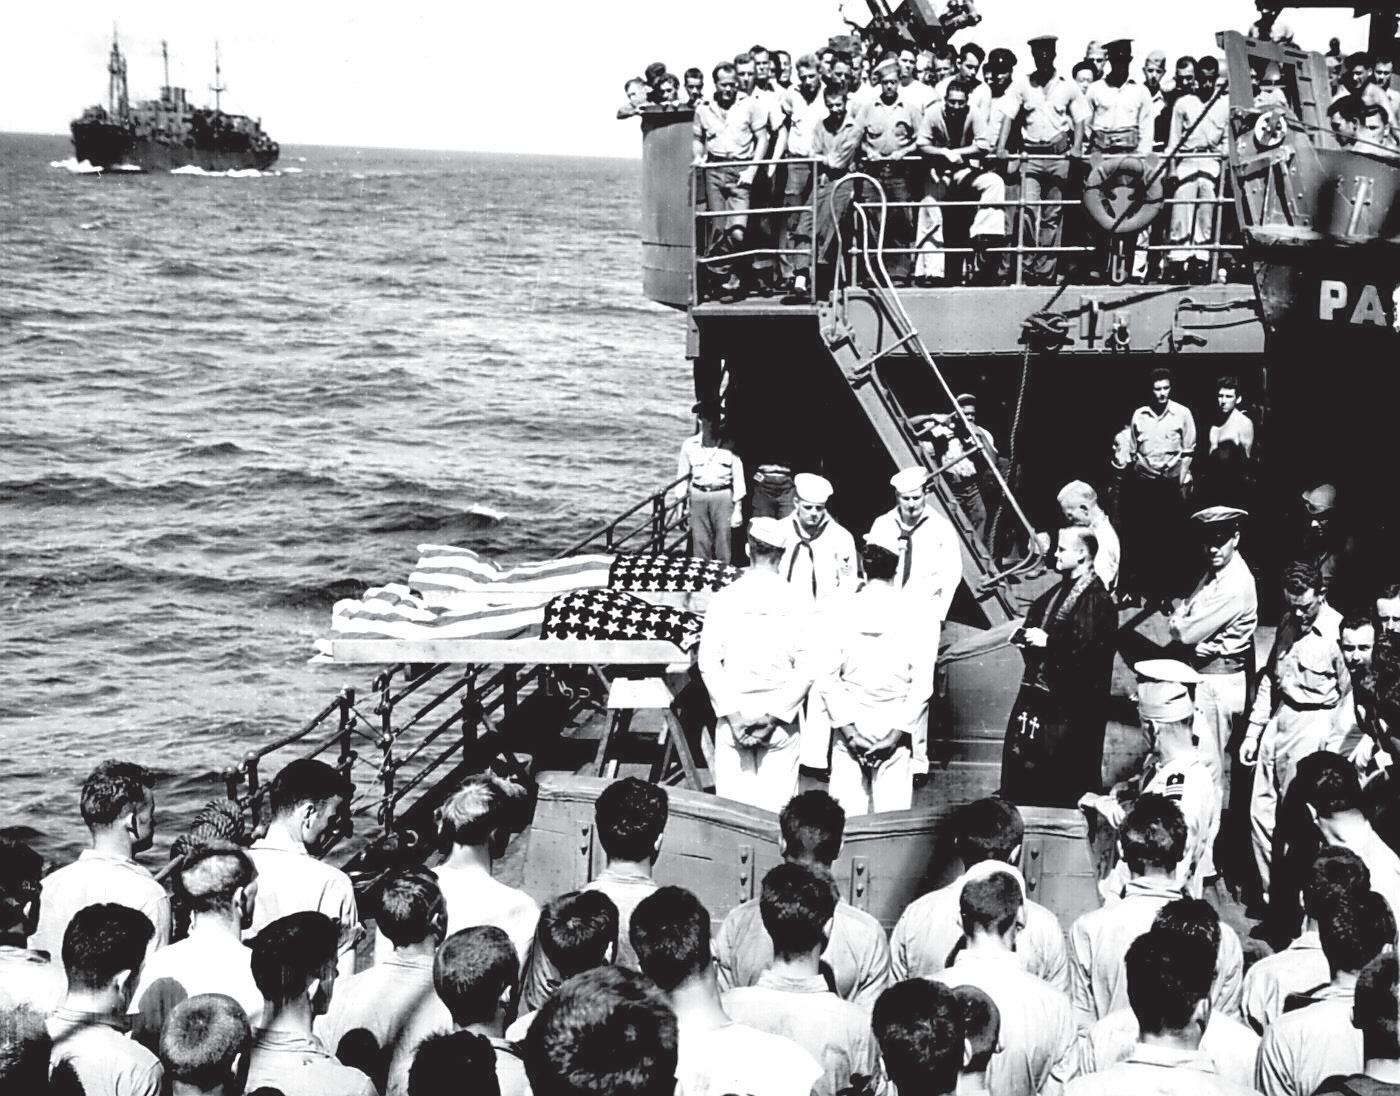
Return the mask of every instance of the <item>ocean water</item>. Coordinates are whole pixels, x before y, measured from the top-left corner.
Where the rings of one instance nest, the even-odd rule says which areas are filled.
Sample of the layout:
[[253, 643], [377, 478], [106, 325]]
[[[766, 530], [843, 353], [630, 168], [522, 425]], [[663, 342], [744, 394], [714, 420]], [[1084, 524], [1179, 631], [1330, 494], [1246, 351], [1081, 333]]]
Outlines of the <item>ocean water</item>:
[[72, 155], [66, 138], [0, 135], [0, 654], [8, 681], [0, 705], [0, 829], [23, 835], [55, 861], [72, 857], [87, 840], [77, 812], [78, 787], [91, 766], [107, 756], [140, 760], [160, 773], [157, 860], [200, 805], [223, 790], [217, 774], [262, 740], [292, 731], [345, 685], [367, 686], [372, 669], [309, 665], [336, 598], [407, 576], [420, 542], [464, 544], [506, 562], [547, 558], [667, 480], [690, 419], [683, 315], [642, 299], [637, 222], [640, 166], [626, 161], [316, 148], [285, 149], [279, 173], [257, 178], [80, 175], [53, 164]]

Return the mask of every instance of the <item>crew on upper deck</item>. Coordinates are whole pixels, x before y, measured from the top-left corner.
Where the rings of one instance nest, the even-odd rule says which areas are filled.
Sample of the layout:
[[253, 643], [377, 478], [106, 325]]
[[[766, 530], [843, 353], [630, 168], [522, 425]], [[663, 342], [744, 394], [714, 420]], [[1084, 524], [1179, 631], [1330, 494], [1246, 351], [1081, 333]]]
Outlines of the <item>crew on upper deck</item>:
[[[1229, 105], [1217, 56], [1181, 57], [1169, 79], [1164, 51], [1152, 49], [1134, 75], [1129, 40], [1091, 41], [1071, 71], [1056, 72], [1054, 35], [1038, 36], [1031, 49], [1034, 71], [1013, 76], [1017, 61], [1011, 50], [965, 41], [920, 50], [908, 41], [882, 41], [853, 27], [793, 64], [793, 54], [756, 45], [733, 56], [734, 89], [707, 100], [700, 70], [686, 69], [684, 102], [696, 111], [696, 156], [706, 215], [697, 225], [704, 261], [699, 296], [723, 301], [785, 292], [784, 303], [809, 302], [817, 283], [812, 266], [814, 235], [819, 270], [841, 240], [848, 256], [871, 250], [883, 231], [880, 259], [894, 284], [1050, 284], [1103, 277], [1103, 266], [1088, 254], [1116, 238], [1094, 227], [1080, 208], [1087, 169], [1075, 160], [1154, 152], [1173, 155], [1160, 169], [1153, 160], [1143, 172], [1167, 199], [1145, 228], [1126, 231], [1130, 245], [1106, 271], [1115, 280], [1197, 283], [1245, 278], [1232, 225], [1220, 225], [1220, 187]], [[1400, 142], [1400, 89], [1392, 88], [1393, 64], [1386, 55], [1332, 53], [1341, 82], [1330, 115], [1343, 145], [1360, 138], [1367, 154], [1391, 158]], [[844, 86], [846, 117], [860, 128], [859, 148], [830, 166], [835, 174], [856, 170], [875, 175], [878, 185], [832, 188], [838, 207], [833, 217], [811, 166], [831, 149], [814, 146], [815, 130], [831, 108], [824, 90]], [[945, 99], [956, 78], [967, 87], [967, 129], [983, 155], [952, 166], [919, 140], [919, 131], [947, 128]], [[628, 84], [629, 100], [618, 116], [672, 109], [682, 101], [676, 79], [658, 62]], [[1298, 109], [1295, 76], [1261, 64], [1252, 75], [1258, 103]], [[1278, 42], [1288, 28], [1262, 15], [1255, 33]], [[857, 280], [883, 280], [878, 262], [851, 268]], [[1003, 233], [981, 230], [994, 215]], [[748, 217], [749, 208], [787, 209]], [[739, 159], [781, 161], [742, 167]]]

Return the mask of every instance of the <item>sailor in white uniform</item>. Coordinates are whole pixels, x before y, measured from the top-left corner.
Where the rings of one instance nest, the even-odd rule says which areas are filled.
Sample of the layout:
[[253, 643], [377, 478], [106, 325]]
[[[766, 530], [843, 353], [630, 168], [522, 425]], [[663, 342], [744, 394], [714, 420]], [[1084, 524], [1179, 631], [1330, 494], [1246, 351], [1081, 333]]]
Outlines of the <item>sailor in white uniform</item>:
[[867, 582], [856, 594], [835, 608], [829, 621], [835, 647], [835, 672], [819, 681], [810, 700], [807, 733], [823, 722], [832, 729], [830, 793], [850, 816], [910, 808], [912, 800], [911, 742], [914, 729], [926, 725], [933, 678], [932, 653], [922, 639], [919, 621], [909, 619], [894, 583], [899, 564], [898, 541], [883, 543], [868, 538], [862, 556]]
[[[868, 537], [878, 543], [898, 543], [900, 547], [895, 586], [900, 592], [905, 612], [918, 620], [923, 642], [927, 648], [926, 664], [932, 667], [938, 651], [941, 627], [962, 577], [962, 558], [953, 524], [926, 503], [928, 472], [923, 466], [912, 466], [899, 472], [889, 480], [897, 495], [896, 508], [875, 518]], [[926, 723], [913, 734], [912, 759], [915, 773], [928, 771]]]
[[755, 518], [749, 524], [748, 547], [752, 565], [737, 581], [716, 593], [709, 604], [701, 634], [698, 665], [716, 715], [714, 775], [717, 795], [777, 812], [797, 791], [800, 743], [798, 714], [818, 673], [820, 642], [811, 623], [813, 602], [789, 585], [779, 572], [787, 537], [786, 523], [770, 518]]
[[822, 476], [800, 472], [794, 478], [795, 510], [785, 523], [789, 528], [789, 538], [780, 569], [782, 576], [796, 590], [819, 602], [837, 594], [854, 592], [858, 582], [856, 545], [852, 534], [828, 516], [827, 505], [833, 492], [832, 484]]

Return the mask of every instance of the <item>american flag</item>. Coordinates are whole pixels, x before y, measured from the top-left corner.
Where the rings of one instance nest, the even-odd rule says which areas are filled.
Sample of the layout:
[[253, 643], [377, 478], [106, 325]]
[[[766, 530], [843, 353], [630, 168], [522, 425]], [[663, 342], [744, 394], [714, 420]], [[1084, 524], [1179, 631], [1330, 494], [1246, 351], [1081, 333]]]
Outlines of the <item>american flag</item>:
[[552, 600], [547, 608], [541, 634], [544, 639], [623, 640], [667, 640], [686, 651], [698, 641], [703, 618], [697, 613], [662, 605], [656, 605], [625, 591], [591, 589], [562, 595]]
[[332, 631], [337, 636], [406, 639], [512, 639], [543, 634], [547, 638], [626, 639], [666, 639], [683, 646], [698, 634], [701, 617], [694, 612], [649, 603], [644, 597], [620, 592], [627, 588], [640, 594], [689, 593], [721, 589], [739, 575], [738, 568], [684, 557], [585, 555], [504, 568], [464, 547], [427, 544], [419, 545], [420, 558], [407, 583], [372, 588], [361, 598], [338, 601], [333, 608]]
[[469, 549], [445, 545], [423, 544], [418, 546], [419, 560], [408, 581], [408, 585], [430, 603], [449, 607], [478, 608], [483, 598], [490, 604], [522, 603], [527, 602], [542, 605], [555, 594], [586, 588], [608, 586], [610, 572], [616, 557], [602, 554], [576, 556], [503, 568]]

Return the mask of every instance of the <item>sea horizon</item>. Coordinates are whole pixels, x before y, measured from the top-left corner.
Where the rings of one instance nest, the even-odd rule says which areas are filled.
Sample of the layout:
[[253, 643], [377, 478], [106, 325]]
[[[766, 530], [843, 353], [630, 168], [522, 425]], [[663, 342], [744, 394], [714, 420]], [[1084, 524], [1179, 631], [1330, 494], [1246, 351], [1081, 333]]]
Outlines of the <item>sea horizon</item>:
[[[641, 161], [639, 140], [637, 156], [611, 156], [526, 152], [487, 149], [409, 148], [368, 144], [340, 145], [305, 142], [288, 143], [280, 142], [279, 162], [303, 150], [340, 152], [359, 151], [378, 153], [394, 153], [412, 156], [483, 156], [506, 157], [528, 163], [539, 163], [565, 161], [573, 162], [624, 163]], [[67, 133], [55, 133], [19, 130], [0, 130], [0, 138], [13, 137], [56, 139], [71, 143], [71, 135]]]

